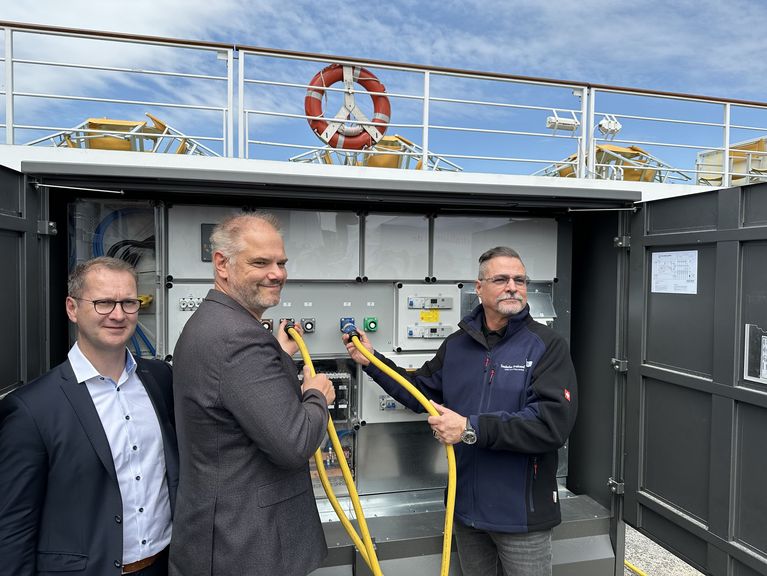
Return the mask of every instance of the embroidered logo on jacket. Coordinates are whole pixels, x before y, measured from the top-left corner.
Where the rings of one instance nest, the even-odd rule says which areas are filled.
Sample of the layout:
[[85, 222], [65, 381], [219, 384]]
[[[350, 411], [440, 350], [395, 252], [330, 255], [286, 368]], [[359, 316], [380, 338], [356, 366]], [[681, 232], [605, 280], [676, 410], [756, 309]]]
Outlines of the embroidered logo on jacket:
[[507, 372], [512, 371], [518, 371], [523, 372], [532, 366], [532, 361], [526, 359], [525, 364], [505, 364], [501, 363], [500, 366], [501, 369]]

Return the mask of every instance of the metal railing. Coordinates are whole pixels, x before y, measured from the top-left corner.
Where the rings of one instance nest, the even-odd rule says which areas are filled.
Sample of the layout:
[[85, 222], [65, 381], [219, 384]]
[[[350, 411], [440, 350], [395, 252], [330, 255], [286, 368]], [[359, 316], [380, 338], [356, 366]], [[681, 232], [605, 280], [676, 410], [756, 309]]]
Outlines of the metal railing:
[[[474, 172], [722, 186], [767, 180], [767, 104], [482, 72], [292, 52], [237, 45], [98, 32], [0, 22], [3, 35], [4, 114], [1, 125], [7, 144], [51, 145], [54, 135], [62, 139], [78, 130], [83, 147], [111, 134], [83, 121], [102, 118], [132, 120], [132, 134], [151, 139], [157, 132], [141, 123], [146, 112], [170, 120], [177, 138], [196, 143], [195, 150], [239, 158], [384, 166], [370, 160], [384, 154], [396, 159], [393, 165], [428, 170], [448, 169]], [[321, 121], [354, 133], [377, 128], [404, 144], [398, 149], [377, 144], [363, 150], [347, 149], [319, 137], [310, 126]], [[359, 83], [311, 84], [311, 78], [331, 64], [369, 71], [386, 87], [384, 91], [368, 91]], [[384, 128], [373, 120], [373, 98], [384, 95], [391, 104], [391, 116]], [[312, 90], [321, 103], [322, 114], [308, 114], [305, 101]], [[359, 113], [356, 118], [347, 117], [351, 100]]]

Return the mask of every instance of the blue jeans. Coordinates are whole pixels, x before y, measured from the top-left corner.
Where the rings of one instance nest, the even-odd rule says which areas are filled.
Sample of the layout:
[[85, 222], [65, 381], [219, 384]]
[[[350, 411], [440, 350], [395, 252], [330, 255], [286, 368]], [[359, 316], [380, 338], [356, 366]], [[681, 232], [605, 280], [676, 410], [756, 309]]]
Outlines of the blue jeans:
[[463, 576], [552, 576], [551, 546], [551, 530], [516, 534], [493, 532], [476, 529], [454, 520], [454, 533]]

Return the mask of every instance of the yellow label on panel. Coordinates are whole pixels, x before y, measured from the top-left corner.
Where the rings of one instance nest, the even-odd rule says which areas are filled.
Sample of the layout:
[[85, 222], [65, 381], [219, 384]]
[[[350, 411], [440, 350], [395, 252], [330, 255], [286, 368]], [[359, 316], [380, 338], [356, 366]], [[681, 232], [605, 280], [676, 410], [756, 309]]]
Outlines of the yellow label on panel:
[[420, 322], [439, 322], [440, 317], [439, 310], [435, 309], [431, 310], [422, 310], [420, 313]]

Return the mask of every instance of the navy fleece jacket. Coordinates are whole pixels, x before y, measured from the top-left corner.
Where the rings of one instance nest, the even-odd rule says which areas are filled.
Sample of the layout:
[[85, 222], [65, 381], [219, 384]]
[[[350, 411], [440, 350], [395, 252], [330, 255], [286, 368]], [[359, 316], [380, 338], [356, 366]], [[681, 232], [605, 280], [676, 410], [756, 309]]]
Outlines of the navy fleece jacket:
[[[561, 519], [556, 478], [558, 448], [564, 444], [573, 426], [577, 410], [576, 377], [566, 342], [559, 334], [530, 318], [528, 307], [510, 319], [504, 337], [490, 350], [482, 331], [483, 309], [479, 305], [459, 323], [459, 329], [445, 340], [434, 358], [414, 372], [404, 371], [376, 351], [378, 357], [415, 385], [425, 396], [470, 419], [478, 434], [478, 441], [475, 445], [456, 444], [457, 478], [456, 517], [466, 524], [483, 530], [512, 533], [527, 532], [548, 529], [560, 523]], [[392, 396], [416, 412], [425, 411], [408, 392], [383, 372], [371, 364], [363, 369]]]

